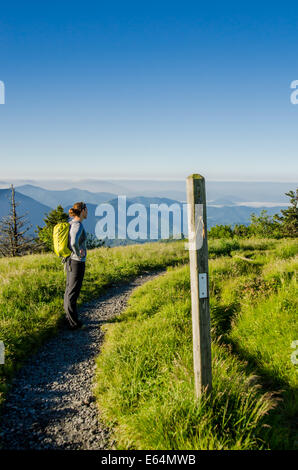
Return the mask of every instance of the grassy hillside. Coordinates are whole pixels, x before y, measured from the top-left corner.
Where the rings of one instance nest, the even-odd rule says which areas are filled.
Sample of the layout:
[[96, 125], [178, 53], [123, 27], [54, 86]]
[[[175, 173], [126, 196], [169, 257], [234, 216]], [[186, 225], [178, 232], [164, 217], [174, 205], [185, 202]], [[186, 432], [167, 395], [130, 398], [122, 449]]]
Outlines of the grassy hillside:
[[[25, 358], [41, 344], [44, 339], [56, 331], [60, 321], [64, 317], [63, 300], [66, 278], [61, 261], [53, 253], [43, 255], [30, 255], [19, 258], [0, 258], [0, 340], [4, 341], [5, 347], [5, 364], [0, 366], [0, 404], [3, 399], [7, 385], [14, 372], [22, 363]], [[86, 272], [79, 304], [89, 299], [99, 296], [103, 289], [111, 284], [127, 280], [144, 272], [184, 263], [189, 258], [182, 242], [173, 243], [157, 243], [109, 249], [105, 247], [89, 251], [86, 266]]]
[[[89, 252], [80, 303], [98, 296], [109, 285], [127, 280], [144, 272], [170, 267], [167, 274], [145, 285], [135, 292], [125, 313], [105, 327], [107, 332], [103, 349], [98, 359], [97, 376], [97, 397], [101, 412], [108, 425], [114, 428], [118, 448], [159, 449], [228, 449], [295, 448], [294, 418], [297, 413], [297, 367], [291, 363], [291, 342], [298, 339], [297, 323], [294, 317], [297, 311], [296, 279], [297, 265], [297, 245], [296, 241], [258, 240], [234, 240], [211, 240], [209, 244], [213, 370], [213, 394], [207, 399], [195, 404], [193, 390], [192, 353], [188, 255], [183, 242], [159, 243], [121, 247], [111, 249], [103, 247]], [[10, 379], [26, 357], [50, 335], [55, 333], [63, 316], [63, 298], [66, 275], [58, 258], [52, 254], [42, 255], [31, 255], [16, 259], [0, 258], [0, 340], [4, 341], [6, 349], [5, 365], [0, 365], [0, 404], [4, 397]]]
[[296, 420], [298, 409], [297, 382], [297, 367], [291, 361], [291, 342], [298, 339], [297, 314], [297, 283], [298, 249], [296, 241], [257, 240], [231, 241], [220, 240], [210, 243], [210, 281], [212, 344], [213, 390], [209, 398], [195, 402], [194, 397], [189, 270], [188, 266], [172, 269], [165, 275], [139, 288], [132, 296], [127, 310], [113, 322], [105, 326], [105, 341], [97, 362], [96, 391], [100, 413], [109, 426], [113, 426], [117, 449], [291, 449], [297, 447]]

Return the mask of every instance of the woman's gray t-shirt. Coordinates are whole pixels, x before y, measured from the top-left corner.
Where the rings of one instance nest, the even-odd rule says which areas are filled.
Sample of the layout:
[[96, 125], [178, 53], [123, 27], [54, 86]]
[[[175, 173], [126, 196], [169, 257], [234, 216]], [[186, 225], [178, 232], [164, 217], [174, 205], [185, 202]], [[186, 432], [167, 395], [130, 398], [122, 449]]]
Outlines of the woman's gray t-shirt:
[[[70, 258], [77, 261], [86, 262], [86, 242], [87, 236], [83, 225], [80, 221], [72, 220], [69, 222], [70, 226], [68, 242], [68, 246], [72, 253], [71, 252]], [[85, 254], [84, 258], [80, 256], [80, 249], [84, 249]]]

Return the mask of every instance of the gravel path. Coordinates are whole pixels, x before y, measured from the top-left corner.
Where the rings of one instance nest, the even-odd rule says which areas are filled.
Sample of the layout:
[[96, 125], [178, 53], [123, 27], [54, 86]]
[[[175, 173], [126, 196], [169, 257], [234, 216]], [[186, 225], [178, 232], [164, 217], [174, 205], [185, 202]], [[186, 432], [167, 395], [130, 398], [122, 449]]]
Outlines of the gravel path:
[[99, 414], [92, 391], [95, 369], [95, 359], [98, 354], [103, 338], [100, 325], [122, 312], [133, 289], [157, 276], [157, 272], [138, 277], [128, 284], [118, 286], [114, 285], [99, 298], [83, 306], [80, 311], [80, 317], [87, 327], [83, 330], [73, 331], [63, 329], [43, 346], [36, 354], [30, 357], [13, 381], [12, 387], [3, 406], [0, 426], [3, 449], [112, 449], [113, 443], [109, 438], [109, 430], [104, 427], [100, 420]]

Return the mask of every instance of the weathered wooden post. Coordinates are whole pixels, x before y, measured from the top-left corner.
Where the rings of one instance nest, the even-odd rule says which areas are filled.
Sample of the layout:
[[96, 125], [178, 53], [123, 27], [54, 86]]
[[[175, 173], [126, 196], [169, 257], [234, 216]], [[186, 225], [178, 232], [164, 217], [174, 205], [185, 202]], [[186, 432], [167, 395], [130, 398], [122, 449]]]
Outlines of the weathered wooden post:
[[187, 179], [188, 237], [189, 241], [188, 246], [189, 250], [190, 262], [191, 291], [192, 311], [193, 345], [193, 354], [196, 398], [200, 397], [204, 391], [210, 392], [212, 387], [211, 350], [209, 298], [208, 250], [207, 237], [207, 226], [206, 203], [205, 181], [204, 177], [198, 174], [192, 174]]

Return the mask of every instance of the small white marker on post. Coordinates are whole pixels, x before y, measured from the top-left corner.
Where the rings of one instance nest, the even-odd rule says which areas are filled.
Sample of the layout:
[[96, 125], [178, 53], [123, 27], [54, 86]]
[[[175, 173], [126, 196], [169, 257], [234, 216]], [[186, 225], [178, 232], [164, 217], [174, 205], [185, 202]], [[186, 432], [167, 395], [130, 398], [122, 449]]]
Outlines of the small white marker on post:
[[191, 293], [192, 309], [193, 347], [195, 386], [196, 398], [200, 397], [204, 391], [210, 392], [212, 388], [211, 347], [210, 324], [209, 299], [208, 246], [207, 241], [207, 224], [206, 203], [205, 180], [201, 175], [193, 174], [187, 178], [188, 227], [188, 244], [190, 260]]

